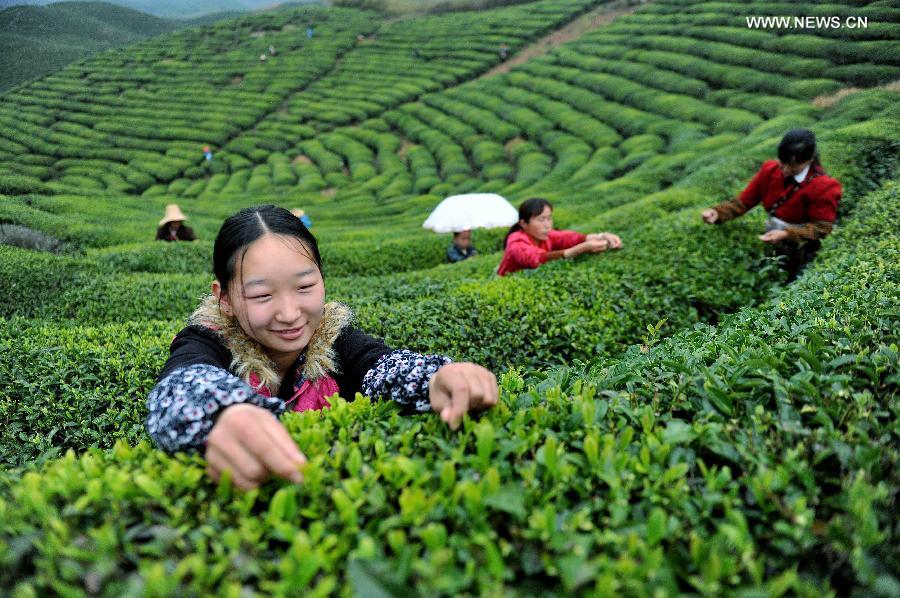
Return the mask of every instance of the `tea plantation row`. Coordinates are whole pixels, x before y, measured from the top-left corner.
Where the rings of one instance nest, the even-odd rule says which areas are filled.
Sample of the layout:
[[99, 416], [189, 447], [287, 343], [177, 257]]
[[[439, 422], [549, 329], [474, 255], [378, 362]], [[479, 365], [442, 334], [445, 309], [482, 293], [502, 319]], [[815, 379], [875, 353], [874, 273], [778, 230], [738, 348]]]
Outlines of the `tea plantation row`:
[[[157, 193], [178, 176], [185, 175], [190, 182], [173, 187], [172, 192], [186, 191], [193, 179], [240, 170], [245, 184], [252, 178], [250, 166], [305, 139], [314, 146], [316, 130], [381, 112], [386, 106], [461, 81], [499, 60], [497, 49], [502, 41], [514, 48], [591, 4], [586, 0], [557, 0], [481, 14], [463, 13], [376, 26], [375, 14], [343, 9], [297, 8], [228, 21], [139, 44], [124, 53], [110, 53], [11, 91], [0, 115], [0, 161], [17, 176], [0, 184], [23, 191], [44, 189], [39, 181], [59, 181], [58, 190], [75, 188]], [[211, 145], [217, 158], [204, 165], [201, 147]], [[300, 28], [314, 23], [314, 36], [308, 40]], [[235, 189], [237, 182], [210, 188], [214, 191]], [[257, 56], [270, 53], [270, 46], [276, 53], [260, 63]], [[372, 77], [371, 64], [379, 64], [378, 77]]]

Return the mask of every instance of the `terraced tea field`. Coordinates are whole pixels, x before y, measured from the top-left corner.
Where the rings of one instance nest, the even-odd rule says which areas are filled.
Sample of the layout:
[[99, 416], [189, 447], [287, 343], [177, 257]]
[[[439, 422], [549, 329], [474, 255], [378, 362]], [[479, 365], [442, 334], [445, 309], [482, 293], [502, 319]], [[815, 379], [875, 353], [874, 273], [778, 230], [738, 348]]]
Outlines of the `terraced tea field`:
[[[900, 144], [900, 5], [896, 1], [815, 3], [657, 1], [629, 6], [586, 0], [540, 0], [497, 9], [395, 19], [351, 8], [292, 7], [188, 29], [105, 53], [4, 93], [0, 105], [0, 232], [55, 251], [0, 245], [0, 589], [13, 595], [680, 595], [896, 595], [900, 590], [897, 522], [900, 244], [897, 157]], [[434, 416], [401, 416], [393, 405], [348, 396], [326, 411], [288, 414], [282, 420], [311, 462], [302, 486], [274, 480], [248, 494], [208, 480], [201, 457], [156, 451], [144, 431], [145, 400], [168, 353], [168, 344], [210, 286], [212, 242], [224, 218], [245, 206], [267, 203], [306, 210], [322, 251], [328, 297], [351, 305], [360, 327], [396, 346], [482, 363], [499, 374], [502, 404], [452, 432]], [[737, 195], [788, 128], [815, 130], [825, 169], [845, 187], [837, 226], [814, 264], [790, 285], [758, 236], [763, 210], [719, 227], [702, 224], [700, 210]], [[625, 246], [618, 252], [549, 263], [534, 271], [497, 278], [504, 231], [475, 231], [476, 258], [445, 265], [448, 238], [420, 226], [443, 196], [472, 191], [501, 193], [515, 205], [534, 195], [552, 200], [557, 227], [619, 233]], [[154, 228], [168, 203], [179, 203], [200, 239], [193, 243], [155, 243]], [[867, 27], [750, 28], [747, 16], [833, 17]], [[542, 42], [577, 20], [601, 23], [560, 44]]]

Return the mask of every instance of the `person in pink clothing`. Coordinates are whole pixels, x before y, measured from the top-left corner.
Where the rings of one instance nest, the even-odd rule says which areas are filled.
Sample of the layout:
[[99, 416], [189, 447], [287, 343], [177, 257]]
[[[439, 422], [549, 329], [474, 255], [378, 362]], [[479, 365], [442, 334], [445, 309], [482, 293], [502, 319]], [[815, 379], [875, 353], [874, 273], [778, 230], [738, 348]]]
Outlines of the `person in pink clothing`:
[[436, 412], [453, 430], [458, 428], [467, 412], [496, 406], [499, 395], [495, 374], [475, 363], [454, 362], [447, 356], [394, 348], [356, 328], [349, 307], [326, 299], [322, 262], [316, 239], [294, 214], [274, 204], [245, 208], [225, 220], [214, 242], [212, 294], [205, 298], [170, 345], [170, 355], [147, 399], [146, 431], [158, 447], [168, 452], [193, 451], [204, 454], [209, 475], [215, 482], [228, 470], [236, 487], [250, 490], [272, 475], [302, 482], [300, 467], [307, 460], [278, 418], [286, 412], [328, 409], [335, 392], [351, 401], [359, 394], [396, 403], [404, 413]]
[[519, 209], [519, 221], [511, 227], [505, 241], [505, 251], [497, 272], [501, 276], [525, 269], [533, 269], [549, 261], [572, 258], [587, 253], [598, 253], [611, 249], [620, 249], [623, 243], [618, 236], [609, 232], [585, 234], [574, 231], [553, 229], [552, 205], [548, 200], [541, 198], [532, 198], [523, 202]]

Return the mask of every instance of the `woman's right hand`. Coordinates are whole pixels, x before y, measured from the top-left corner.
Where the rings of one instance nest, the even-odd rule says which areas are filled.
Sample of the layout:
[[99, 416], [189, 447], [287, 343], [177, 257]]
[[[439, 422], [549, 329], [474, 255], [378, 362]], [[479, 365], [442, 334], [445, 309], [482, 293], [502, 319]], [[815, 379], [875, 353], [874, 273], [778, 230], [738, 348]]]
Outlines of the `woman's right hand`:
[[589, 238], [575, 247], [579, 250], [575, 254], [578, 255], [585, 253], [597, 253], [605, 251], [608, 249], [610, 244], [608, 239], [604, 237], [600, 238]]
[[718, 212], [714, 209], [710, 208], [703, 211], [701, 215], [704, 221], [708, 224], [715, 224], [718, 220]]
[[563, 258], [570, 259], [586, 253], [596, 253], [604, 251], [608, 248], [608, 242], [606, 239], [592, 238], [588, 238], [583, 242], [573, 246], [563, 251]]
[[273, 414], [265, 409], [249, 404], [237, 404], [226, 408], [220, 415], [207, 439], [205, 455], [207, 462], [207, 472], [214, 481], [218, 481], [224, 471], [229, 470], [234, 485], [244, 490], [253, 489], [273, 474], [296, 483], [304, 481], [299, 469], [307, 460], [284, 427]]

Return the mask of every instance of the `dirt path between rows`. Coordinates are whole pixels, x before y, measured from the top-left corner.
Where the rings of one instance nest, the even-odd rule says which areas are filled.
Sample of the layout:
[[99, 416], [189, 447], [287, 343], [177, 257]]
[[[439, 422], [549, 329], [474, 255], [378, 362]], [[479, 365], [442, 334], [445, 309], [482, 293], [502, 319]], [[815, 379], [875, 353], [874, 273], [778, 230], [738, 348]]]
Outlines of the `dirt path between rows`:
[[820, 108], [830, 108], [837, 104], [844, 98], [855, 93], [871, 89], [882, 89], [890, 91], [900, 91], [900, 79], [887, 84], [874, 87], [866, 88], [848, 87], [831, 94], [822, 95], [815, 98], [812, 102], [813, 105]]
[[612, 8], [608, 5], [601, 6], [577, 18], [568, 24], [526, 47], [509, 59], [483, 74], [480, 78], [488, 77], [507, 72], [512, 68], [534, 58], [545, 54], [560, 45], [578, 38], [588, 32], [610, 23], [619, 16], [631, 14], [638, 8], [648, 2], [642, 4], [628, 7]]

